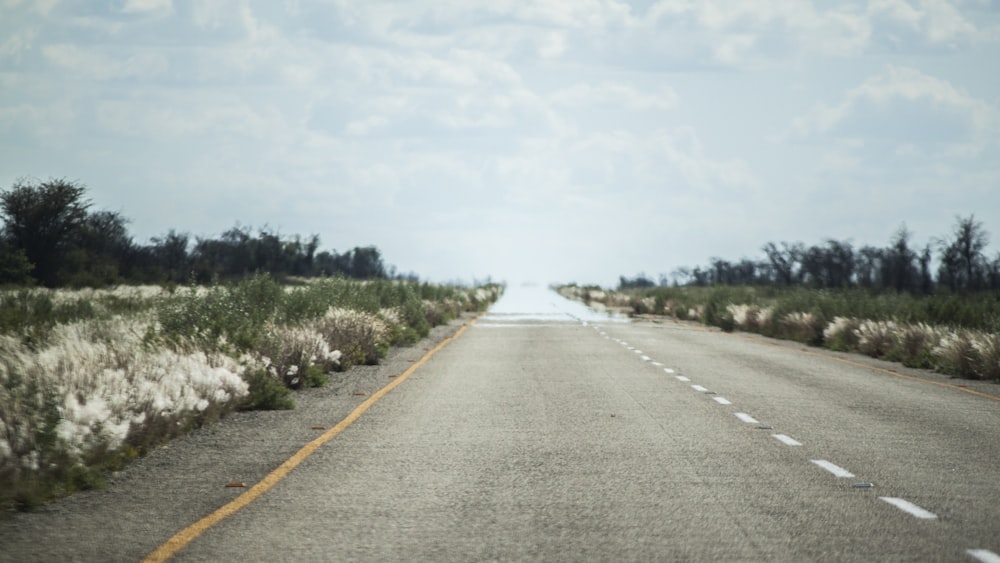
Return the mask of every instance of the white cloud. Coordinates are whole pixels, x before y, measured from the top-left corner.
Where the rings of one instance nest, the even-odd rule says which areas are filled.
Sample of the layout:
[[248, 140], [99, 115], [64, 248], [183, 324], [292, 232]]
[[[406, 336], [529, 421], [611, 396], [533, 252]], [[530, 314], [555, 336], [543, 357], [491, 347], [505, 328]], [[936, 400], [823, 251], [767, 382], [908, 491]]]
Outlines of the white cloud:
[[172, 0], [126, 0], [124, 5], [121, 9], [122, 13], [131, 14], [151, 14], [160, 16], [167, 15], [173, 12], [173, 4]]
[[660, 129], [645, 133], [623, 130], [602, 132], [590, 131], [580, 135], [524, 139], [520, 151], [495, 158], [496, 183], [503, 186], [508, 202], [537, 209], [557, 208], [566, 213], [596, 213], [622, 202], [638, 202], [652, 213], [667, 200], [685, 193], [699, 193], [702, 197], [739, 190], [755, 190], [760, 184], [748, 163], [740, 159], [721, 159], [708, 154], [698, 133], [692, 127], [681, 127], [672, 130]]
[[[42, 139], [45, 144], [53, 144], [63, 146], [70, 140], [65, 137], [65, 132], [74, 130], [77, 114], [67, 102], [59, 102], [46, 104], [35, 102], [33, 103], [19, 103], [11, 105], [0, 105], [0, 132], [7, 131], [12, 132], [16, 135], [24, 135], [38, 139]], [[22, 142], [27, 139], [21, 137]]]
[[341, 61], [357, 72], [357, 76], [367, 81], [384, 84], [401, 79], [418, 84], [458, 87], [470, 87], [480, 84], [479, 72], [474, 68], [451, 59], [444, 59], [425, 52], [406, 53], [388, 50], [357, 47], [349, 47], [343, 51]]
[[[939, 119], [952, 122], [957, 127], [968, 127], [968, 135], [954, 143], [959, 145], [974, 144], [980, 149], [987, 143], [994, 143], [1000, 132], [1000, 108], [978, 99], [960, 90], [948, 81], [934, 77], [910, 67], [888, 66], [884, 72], [872, 77], [846, 92], [841, 102], [832, 106], [820, 103], [812, 115], [796, 119], [792, 128], [801, 135], [831, 134], [863, 110], [871, 110], [884, 114], [899, 108], [901, 103], [922, 103], [920, 113], [907, 115], [909, 123], [899, 123], [895, 126], [901, 131], [912, 132], [912, 126], [919, 126], [921, 120]], [[905, 140], [914, 143], [937, 142], [937, 139], [916, 139]]]
[[936, 43], [940, 43], [975, 34], [976, 30], [975, 26], [965, 18], [961, 14], [956, 7], [944, 0], [922, 0], [921, 4], [926, 14], [926, 31], [930, 40]]
[[922, 220], [929, 224], [941, 224], [934, 230], [922, 229], [924, 236], [934, 236], [950, 228], [945, 217], [977, 211], [992, 197], [984, 193], [984, 179], [1000, 177], [996, 163], [1000, 161], [1000, 108], [995, 104], [974, 96], [955, 83], [909, 66], [887, 66], [883, 71], [845, 89], [837, 102], [830, 104], [818, 103], [812, 114], [796, 119], [785, 150], [796, 150], [802, 164], [817, 171], [802, 194], [815, 194], [790, 205], [810, 206], [824, 194], [837, 193], [836, 202], [831, 202], [830, 216], [849, 216], [851, 207], [860, 197], [869, 203], [852, 220], [870, 232], [869, 224], [880, 216], [892, 217], [897, 222]]
[[439, 112], [436, 117], [436, 121], [445, 127], [451, 129], [463, 129], [500, 128], [508, 124], [507, 120], [503, 117], [493, 113], [483, 113], [476, 115], [464, 115], [460, 113], [448, 112]]
[[871, 0], [868, 9], [869, 15], [875, 18], [883, 16], [912, 30], [923, 34], [930, 42], [938, 44], [973, 37], [977, 32], [976, 27], [964, 16], [957, 7], [946, 0], [919, 0], [919, 6], [914, 6], [906, 0]]
[[31, 49], [38, 34], [38, 28], [27, 28], [19, 31], [10, 36], [0, 44], [0, 60], [9, 59], [19, 62], [24, 54]]
[[[728, 64], [746, 62], [755, 58], [799, 58], [802, 51], [841, 56], [856, 54], [866, 47], [869, 31], [869, 27], [863, 15], [857, 13], [851, 5], [837, 6], [827, 10], [819, 10], [810, 2], [787, 0], [771, 2], [735, 2], [711, 0], [659, 0], [650, 7], [642, 21], [644, 26], [673, 28], [679, 26], [695, 28], [702, 49], [712, 54], [717, 61]], [[767, 52], [767, 45], [775, 41], [786, 44], [789, 48], [774, 52]]]
[[673, 132], [659, 131], [654, 136], [655, 144], [669, 163], [674, 167], [689, 186], [701, 190], [710, 190], [720, 187], [731, 187], [754, 188], [760, 185], [749, 164], [741, 159], [718, 160], [705, 155], [705, 151], [699, 135], [692, 127], [682, 127]]
[[240, 6], [239, 13], [239, 19], [251, 43], [258, 42], [267, 42], [272, 41], [279, 37], [280, 33], [276, 27], [265, 22], [258, 18], [248, 4], [245, 3]]
[[390, 72], [389, 78], [402, 78], [424, 85], [433, 85], [464, 88], [494, 83], [516, 84], [519, 80], [517, 72], [504, 62], [493, 59], [484, 53], [464, 50], [452, 50], [441, 55], [425, 52], [415, 52], [409, 53], [367, 49], [353, 51], [358, 57], [357, 62], [370, 68], [376, 72], [380, 70]]
[[631, 10], [629, 4], [613, 0], [545, 0], [534, 2], [521, 2], [517, 0], [508, 0], [502, 4], [522, 21], [573, 28], [591, 28], [602, 29], [614, 26], [621, 26], [631, 21]]
[[633, 20], [629, 3], [616, 0], [539, 0], [527, 3], [517, 0], [497, 0], [486, 5], [452, 0], [436, 0], [428, 2], [410, 2], [402, 3], [373, 0], [361, 3], [339, 0], [335, 3], [351, 25], [362, 25], [380, 35], [388, 35], [393, 30], [413, 29], [428, 25], [441, 26], [461, 26], [491, 18], [512, 18], [519, 22], [550, 27], [600, 29], [624, 25]]
[[960, 49], [971, 41], [994, 42], [1000, 40], [1000, 27], [987, 24], [977, 25], [975, 14], [980, 14], [989, 7], [976, 8], [946, 0], [871, 0], [863, 7], [848, 3], [835, 3], [824, 8], [813, 2], [787, 0], [759, 3], [710, 0], [659, 0], [653, 4], [639, 21], [641, 26], [693, 31], [697, 42], [694, 47], [721, 64], [746, 66], [800, 59], [810, 53], [840, 57], [847, 57], [869, 52], [882, 52], [887, 46], [894, 52], [908, 53], [929, 49]]
[[[946, 229], [955, 214], [997, 203], [988, 189], [1000, 175], [1000, 85], [987, 64], [997, 58], [1000, 16], [990, 4], [908, 0], [839, 3], [782, 0], [762, 3], [713, 0], [566, 0], [471, 2], [455, 0], [293, 2], [226, 0], [185, 4], [151, 0], [118, 0], [109, 4], [49, 4], [52, 14], [41, 18], [34, 3], [1, 0], [17, 17], [0, 21], [0, 169], [11, 175], [79, 177], [97, 190], [94, 201], [124, 210], [144, 237], [174, 227], [198, 233], [218, 232], [234, 222], [285, 226], [287, 232], [319, 232], [327, 245], [378, 244], [392, 263], [438, 277], [507, 273], [491, 265], [515, 268], [533, 244], [539, 268], [559, 262], [562, 276], [605, 280], [643, 270], [653, 274], [715, 255], [731, 258], [770, 239], [818, 239], [875, 186], [883, 194], [860, 215], [898, 221], [945, 212]], [[946, 204], [911, 201], [905, 210], [888, 206], [913, 187], [956, 194]], [[835, 189], [852, 195], [837, 212], [817, 213], [815, 206]], [[773, 140], [781, 124], [792, 124], [783, 139]], [[1000, 225], [999, 211], [983, 218]], [[599, 261], [586, 248], [601, 248]]]
[[0, 0], [0, 5], [5, 10], [12, 10], [21, 7], [21, 5], [25, 5], [32, 9], [37, 13], [43, 16], [49, 15], [61, 2], [61, 0]]
[[256, 140], [275, 139], [281, 138], [285, 120], [274, 110], [264, 107], [256, 107], [235, 96], [224, 96], [208, 97], [185, 95], [178, 96], [147, 94], [145, 99], [99, 101], [96, 107], [98, 121], [107, 131], [131, 137], [153, 139], [176, 138], [194, 138], [206, 135], [229, 134]]
[[626, 84], [604, 81], [594, 85], [587, 83], [578, 83], [564, 89], [559, 90], [552, 94], [551, 99], [557, 104], [578, 108], [584, 108], [601, 104], [609, 104], [636, 110], [670, 110], [676, 108], [679, 102], [679, 98], [676, 92], [668, 86], [662, 86], [651, 92], [644, 92], [630, 85]]
[[738, 64], [743, 60], [746, 54], [755, 46], [757, 39], [755, 35], [747, 34], [737, 34], [725, 36], [715, 50], [715, 58], [722, 63], [731, 64]]
[[891, 19], [904, 24], [913, 29], [919, 29], [923, 18], [923, 13], [905, 0], [870, 0], [868, 7], [868, 14], [881, 14]]
[[538, 49], [539, 55], [544, 58], [555, 58], [565, 53], [568, 47], [568, 42], [565, 33], [553, 31], [545, 34]]
[[61, 71], [67, 71], [83, 78], [102, 80], [129, 78], [149, 78], [160, 74], [169, 66], [164, 53], [145, 50], [123, 55], [113, 56], [101, 48], [94, 48], [71, 44], [62, 43], [46, 45], [42, 49], [43, 57]]
[[247, 4], [239, 0], [218, 0], [211, 2], [194, 2], [192, 5], [192, 21], [197, 27], [215, 29], [222, 27], [229, 21], [233, 19], [235, 14], [241, 14], [241, 8]]
[[389, 121], [385, 116], [379, 115], [372, 115], [361, 120], [353, 121], [348, 124], [346, 128], [347, 135], [364, 135], [375, 129], [384, 127]]
[[826, 150], [821, 156], [819, 164], [820, 170], [825, 173], [843, 174], [856, 172], [862, 169], [863, 161], [859, 154], [864, 148], [864, 143], [856, 139], [849, 139], [835, 142], [828, 146]]

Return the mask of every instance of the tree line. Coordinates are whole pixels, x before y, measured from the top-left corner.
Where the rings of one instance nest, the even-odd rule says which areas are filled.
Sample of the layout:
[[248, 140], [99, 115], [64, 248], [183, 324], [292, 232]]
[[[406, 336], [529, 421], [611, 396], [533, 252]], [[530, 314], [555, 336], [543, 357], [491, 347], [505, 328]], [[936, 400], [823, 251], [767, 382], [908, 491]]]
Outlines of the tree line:
[[677, 268], [670, 277], [660, 276], [658, 282], [642, 273], [632, 278], [619, 276], [619, 289], [671, 285], [711, 286], [720, 285], [804, 286], [825, 289], [860, 287], [877, 291], [886, 290], [926, 295], [941, 291], [960, 293], [1000, 289], [1000, 252], [992, 260], [985, 254], [989, 241], [989, 234], [975, 217], [957, 217], [953, 232], [948, 236], [937, 239], [921, 248], [914, 247], [911, 234], [904, 225], [895, 233], [886, 247], [862, 246], [856, 249], [851, 242], [831, 239], [809, 246], [802, 243], [767, 243], [761, 249], [764, 254], [762, 258], [731, 261], [715, 257], [705, 266]]
[[416, 279], [414, 274], [397, 275], [394, 268], [386, 266], [379, 250], [375, 246], [357, 247], [343, 253], [320, 249], [320, 236], [284, 236], [265, 228], [255, 231], [248, 227], [235, 226], [216, 238], [196, 237], [173, 230], [144, 244], [137, 243], [128, 232], [129, 220], [119, 213], [105, 210], [94, 211], [82, 184], [61, 179], [44, 181], [19, 180], [9, 189], [0, 193], [0, 215], [3, 225], [0, 235], [0, 285], [41, 285], [49, 287], [98, 287], [122, 283], [201, 283], [265, 272], [277, 276], [341, 276], [360, 279], [383, 278]]

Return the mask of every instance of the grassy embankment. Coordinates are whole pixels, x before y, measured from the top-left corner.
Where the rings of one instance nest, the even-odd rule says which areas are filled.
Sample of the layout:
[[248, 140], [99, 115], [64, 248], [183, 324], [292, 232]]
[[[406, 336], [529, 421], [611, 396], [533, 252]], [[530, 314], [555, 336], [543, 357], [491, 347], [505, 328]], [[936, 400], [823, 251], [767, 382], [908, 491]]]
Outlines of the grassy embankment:
[[101, 487], [104, 475], [167, 440], [239, 409], [294, 409], [292, 389], [324, 385], [335, 372], [360, 364], [376, 364], [392, 346], [413, 344], [428, 334], [431, 327], [451, 320], [464, 312], [484, 310], [502, 291], [498, 285], [469, 289], [415, 283], [330, 279], [286, 287], [263, 275], [232, 284], [169, 290], [154, 286], [78, 291], [31, 289], [0, 291], [0, 516], [81, 489]]
[[633, 315], [667, 315], [679, 320], [694, 320], [729, 331], [742, 330], [842, 351], [861, 353], [914, 367], [929, 369], [957, 377], [1000, 381], [1000, 293], [987, 292], [965, 295], [916, 296], [904, 293], [874, 293], [861, 289], [827, 290], [769, 287], [660, 287], [618, 291], [570, 285], [558, 289], [563, 295], [592, 305], [622, 310]]

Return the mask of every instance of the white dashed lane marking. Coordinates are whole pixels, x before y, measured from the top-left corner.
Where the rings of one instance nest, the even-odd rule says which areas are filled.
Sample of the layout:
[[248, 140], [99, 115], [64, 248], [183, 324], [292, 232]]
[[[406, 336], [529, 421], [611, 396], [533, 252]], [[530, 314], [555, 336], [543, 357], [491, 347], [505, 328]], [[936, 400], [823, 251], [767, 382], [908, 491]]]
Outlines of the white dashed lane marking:
[[1000, 563], [1000, 555], [986, 549], [968, 549], [965, 553], [983, 563]]
[[834, 464], [826, 460], [818, 459], [820, 460], [811, 460], [811, 462], [836, 476], [841, 478], [854, 477], [855, 475], [849, 471]]
[[786, 435], [782, 434], [773, 434], [772, 436], [776, 439], [789, 446], [801, 446], [802, 444], [796, 440]]
[[937, 519], [937, 515], [924, 509], [923, 508], [904, 499], [895, 497], [879, 497], [879, 499], [892, 505], [908, 513], [917, 518], [924, 519]]
[[[930, 520], [938, 519], [937, 515], [923, 508], [904, 499], [895, 497], [879, 497], [880, 500], [892, 505], [916, 518]], [[849, 478], [856, 477], [853, 473], [829, 461], [821, 459], [814, 459], [810, 462], [838, 478]], [[610, 337], [603, 331], [598, 332], [607, 339], [613, 340], [629, 350], [640, 356], [642, 361], [648, 362], [657, 367], [663, 367], [664, 372], [668, 374], [676, 374], [675, 370], [664, 367], [662, 363], [655, 361], [640, 350], [619, 339]], [[983, 563], [1000, 563], [1000, 556], [987, 549], [968, 549], [965, 554]], [[785, 434], [771, 434], [774, 438], [788, 446], [802, 446], [802, 443]], [[734, 414], [741, 422], [752, 424], [760, 424], [757, 419], [747, 413], [739, 412]], [[730, 401], [723, 397], [713, 397], [713, 401], [721, 405], [732, 405]], [[692, 390], [702, 393], [711, 393], [708, 389], [700, 385], [691, 385]], [[683, 382], [690, 382], [690, 378], [680, 375], [674, 375], [677, 380]]]

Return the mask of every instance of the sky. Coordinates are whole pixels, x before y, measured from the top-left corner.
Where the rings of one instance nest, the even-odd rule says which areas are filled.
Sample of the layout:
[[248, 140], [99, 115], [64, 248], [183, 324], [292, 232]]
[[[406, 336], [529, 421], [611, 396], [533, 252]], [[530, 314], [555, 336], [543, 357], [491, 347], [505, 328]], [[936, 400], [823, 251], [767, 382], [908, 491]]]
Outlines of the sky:
[[95, 209], [118, 211], [131, 220], [130, 231], [142, 244], [171, 230], [214, 237], [234, 226], [266, 227], [288, 236], [318, 234], [325, 250], [377, 245], [388, 263], [432, 281], [493, 280], [615, 284], [619, 275], [668, 274], [680, 266], [707, 265], [710, 258], [760, 258], [766, 242], [821, 243], [828, 238], [884, 247], [904, 223], [919, 247], [951, 234], [957, 218], [973, 214], [993, 236], [991, 256], [1000, 248], [1000, 0], [751, 1], [693, 0], [415, 0], [395, 3], [381, 0], [106, 0], [102, 1], [0, 0], [0, 190], [22, 179], [66, 178], [84, 184]]

